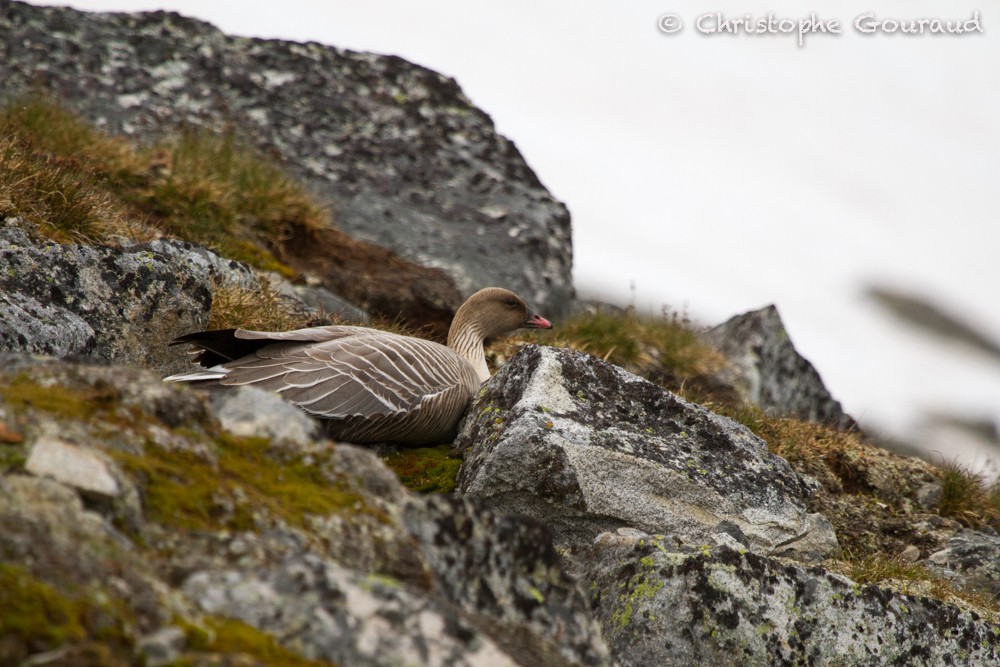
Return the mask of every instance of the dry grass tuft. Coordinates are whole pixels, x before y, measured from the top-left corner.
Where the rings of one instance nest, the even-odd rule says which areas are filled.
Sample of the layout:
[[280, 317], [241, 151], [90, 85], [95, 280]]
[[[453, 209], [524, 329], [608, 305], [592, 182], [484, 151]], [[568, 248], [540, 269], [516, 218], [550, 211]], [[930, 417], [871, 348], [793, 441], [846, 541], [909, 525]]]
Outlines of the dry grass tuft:
[[326, 227], [329, 212], [277, 166], [231, 132], [213, 133], [206, 130], [187, 130], [152, 147], [140, 147], [102, 133], [44, 97], [36, 96], [13, 101], [0, 111], [0, 216], [23, 216], [56, 241], [93, 244], [145, 240], [164, 233], [207, 246], [228, 257], [293, 278], [297, 274], [279, 259], [291, 228], [308, 232]]
[[234, 286], [221, 286], [215, 289], [209, 316], [208, 329], [241, 328], [260, 331], [280, 331], [305, 327], [310, 325], [309, 318], [296, 311], [270, 284], [266, 279], [262, 279], [256, 289], [250, 289]]
[[119, 236], [147, 241], [153, 234], [140, 215], [118, 198], [106, 186], [110, 183], [123, 183], [129, 180], [128, 174], [140, 166], [123, 141], [106, 137], [78, 121], [75, 117], [41, 97], [31, 97], [7, 105], [0, 113], [0, 217], [22, 217], [38, 225], [43, 232], [58, 242], [99, 243]]
[[295, 273], [276, 258], [293, 225], [308, 230], [316, 230], [325, 226], [330, 214], [298, 184], [231, 132], [218, 134], [203, 130], [188, 129], [178, 136], [156, 146], [153, 150], [158, 166], [157, 175], [146, 189], [126, 194], [130, 199], [151, 213], [158, 226], [170, 234], [211, 247], [224, 255], [266, 270], [275, 270], [291, 278]]
[[846, 551], [842, 558], [828, 563], [833, 570], [848, 577], [860, 585], [875, 584], [883, 586], [889, 585], [903, 594], [927, 596], [948, 603], [976, 609], [1000, 620], [1000, 601], [980, 591], [960, 587], [928, 570], [923, 564], [906, 562], [896, 557], [878, 553], [859, 556]]
[[553, 331], [527, 331], [511, 337], [496, 347], [502, 356], [508, 356], [524, 343], [535, 343], [578, 350], [595, 356], [674, 390], [716, 374], [726, 365], [725, 359], [715, 348], [701, 341], [689, 320], [665, 309], [661, 317], [639, 316], [630, 311], [623, 315], [599, 310], [574, 316], [557, 324]]
[[938, 513], [942, 516], [952, 517], [969, 528], [976, 529], [989, 525], [995, 528], [1000, 528], [1000, 483], [987, 484], [983, 478], [973, 473], [966, 467], [953, 461], [942, 463], [938, 468], [941, 485], [941, 496], [938, 507]]

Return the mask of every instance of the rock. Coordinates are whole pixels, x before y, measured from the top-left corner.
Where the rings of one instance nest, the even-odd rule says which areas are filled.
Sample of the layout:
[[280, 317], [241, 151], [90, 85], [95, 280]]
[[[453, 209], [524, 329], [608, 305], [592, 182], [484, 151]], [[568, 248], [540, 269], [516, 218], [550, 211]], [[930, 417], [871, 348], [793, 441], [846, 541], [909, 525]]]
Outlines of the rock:
[[[287, 167], [330, 204], [337, 225], [352, 236], [386, 246], [411, 261], [445, 270], [465, 296], [491, 283], [511, 288], [548, 317], [559, 317], [572, 300], [570, 216], [567, 208], [547, 192], [512, 142], [497, 133], [489, 116], [471, 104], [454, 80], [396, 57], [352, 52], [320, 45], [227, 36], [208, 24], [171, 13], [101, 14], [7, 2], [0, 11], [0, 101], [43, 87], [104, 129], [151, 139], [170, 126], [238, 127], [265, 152], [284, 158]], [[333, 289], [354, 302], [353, 295]]]
[[255, 284], [256, 278], [242, 265], [220, 258], [204, 248], [177, 241], [161, 240], [119, 248], [61, 244], [34, 239], [25, 229], [26, 223], [7, 222], [0, 224], [0, 264], [6, 268], [0, 275], [0, 299], [8, 316], [0, 319], [0, 350], [47, 354], [55, 356], [81, 355], [104, 361], [158, 368], [165, 372], [186, 367], [183, 351], [167, 346], [174, 337], [206, 327], [214, 284]]
[[965, 529], [948, 540], [946, 548], [931, 554], [928, 558], [929, 564], [933, 569], [951, 579], [956, 580], [964, 587], [982, 591], [994, 599], [1000, 599], [1000, 536]]
[[[265, 642], [276, 642], [292, 654], [350, 664], [507, 665], [610, 666], [613, 661], [584, 597], [563, 570], [546, 529], [530, 519], [497, 515], [468, 500], [412, 496], [373, 452], [316, 438], [315, 424], [275, 396], [255, 390], [204, 394], [163, 382], [148, 370], [111, 366], [97, 366], [11, 354], [0, 357], [0, 418], [23, 430], [23, 440], [0, 446], [0, 591], [6, 577], [35, 577], [34, 586], [70, 597], [96, 624], [65, 631], [72, 651], [104, 638], [109, 624], [119, 629], [109, 649], [123, 664], [139, 655], [149, 662], [198, 662], [210, 653], [236, 650], [211, 645], [212, 627], [223, 633], [226, 618], [242, 621]], [[38, 447], [107, 462], [120, 494], [112, 502], [98, 505], [77, 477], [61, 470], [61, 478], [75, 486], [23, 474]], [[44, 646], [54, 630], [41, 623], [10, 650], [0, 641], [0, 663], [21, 664], [33, 646]], [[178, 636], [174, 628], [208, 627], [209, 637]]]
[[914, 545], [908, 545], [899, 553], [898, 557], [901, 562], [914, 563], [920, 559], [921, 555], [920, 549]]
[[308, 659], [326, 660], [345, 665], [374, 665], [419, 664], [429, 666], [514, 666], [518, 664], [500, 646], [469, 624], [467, 620], [425, 596], [415, 594], [391, 578], [358, 573], [314, 557], [304, 556], [250, 573], [237, 571], [199, 572], [189, 577], [182, 586], [182, 592], [204, 612], [232, 617], [284, 639], [285, 646]]
[[915, 499], [920, 507], [929, 510], [936, 510], [939, 505], [942, 493], [942, 484], [938, 481], [932, 481], [922, 485], [916, 492]]
[[600, 535], [591, 553], [583, 578], [591, 594], [593, 607], [615, 656], [623, 667], [710, 665], [717, 667], [741, 667], [745, 665], [986, 665], [1000, 662], [1000, 625], [988, 623], [976, 614], [929, 598], [901, 594], [871, 585], [860, 586], [845, 577], [814, 567], [807, 568], [724, 546], [707, 549], [682, 548], [674, 539], [626, 530]]
[[109, 463], [90, 449], [79, 447], [52, 437], [42, 437], [35, 442], [25, 464], [25, 470], [33, 475], [51, 478], [61, 483], [86, 492], [107, 496], [112, 498], [119, 495], [120, 491], [118, 483], [109, 468]]
[[773, 413], [831, 425], [841, 429], [858, 428], [853, 419], [843, 411], [840, 403], [831, 396], [814, 367], [796, 351], [781, 320], [776, 307], [771, 306], [734, 317], [703, 334], [704, 340], [719, 349], [733, 366], [724, 380], [735, 386], [747, 401]]
[[144, 661], [144, 665], [148, 667], [157, 667], [175, 663], [186, 646], [187, 639], [185, 633], [181, 628], [174, 626], [167, 626], [138, 640], [138, 650]]
[[238, 386], [211, 393], [211, 410], [226, 430], [239, 436], [267, 438], [279, 442], [291, 442], [302, 445], [321, 438], [319, 424], [293, 405], [276, 394], [251, 386]]
[[566, 574], [554, 549], [550, 532], [541, 524], [523, 517], [499, 514], [483, 510], [468, 499], [427, 496], [406, 506], [405, 521], [424, 553], [439, 590], [448, 600], [467, 612], [473, 625], [487, 631], [520, 664], [569, 665], [611, 665], [611, 658], [599, 628], [589, 614], [585, 598]]
[[[707, 544], [715, 534], [725, 533], [749, 550], [811, 558], [822, 557], [838, 550], [830, 523], [808, 516], [805, 503], [816, 488], [815, 482], [793, 472], [785, 460], [769, 453], [765, 443], [739, 424], [686, 401], [649, 382], [586, 354], [529, 345], [511, 360], [484, 386], [461, 424], [455, 446], [466, 454], [457, 482], [458, 492], [481, 500], [489, 507], [531, 516], [553, 528], [557, 544], [576, 552], [589, 546], [598, 533], [626, 526], [675, 535], [691, 544]], [[797, 544], [811, 542], [804, 553], [797, 551]]]
[[[73, 649], [72, 637], [80, 637], [81, 625], [95, 633], [100, 632], [106, 647], [130, 645], [137, 635], [150, 632], [170, 619], [171, 610], [159, 594], [159, 584], [149, 565], [136, 551], [134, 545], [99, 514], [86, 508], [76, 490], [52, 480], [16, 474], [0, 475], [0, 576], [16, 571], [17, 586], [3, 589], [4, 604], [0, 607], [0, 637], [0, 664], [25, 664], [28, 656], [49, 649]], [[30, 614], [14, 620], [4, 617], [21, 609], [36, 609], [47, 604], [53, 611], [32, 623]], [[88, 610], [74, 629], [70, 609]], [[78, 600], [85, 591], [93, 592], [94, 597]], [[69, 634], [57, 642], [52, 640], [67, 629]], [[31, 597], [28, 601], [20, 597], [27, 592]], [[43, 591], [46, 599], [37, 599]]]
[[294, 305], [306, 306], [309, 310], [337, 322], [366, 323], [370, 320], [369, 315], [363, 310], [348, 302], [324, 287], [311, 285], [297, 285], [286, 280], [279, 274], [273, 272], [268, 275], [268, 279], [272, 287], [281, 295], [285, 297]]

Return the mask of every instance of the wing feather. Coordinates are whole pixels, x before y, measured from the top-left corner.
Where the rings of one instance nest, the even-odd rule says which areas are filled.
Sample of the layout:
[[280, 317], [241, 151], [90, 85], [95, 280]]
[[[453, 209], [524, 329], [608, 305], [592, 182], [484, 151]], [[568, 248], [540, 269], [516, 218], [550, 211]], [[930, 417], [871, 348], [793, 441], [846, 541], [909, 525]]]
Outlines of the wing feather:
[[435, 399], [463, 385], [471, 392], [478, 383], [470, 364], [451, 349], [431, 341], [391, 334], [360, 327], [320, 327], [311, 329], [275, 333], [238, 330], [235, 334], [241, 338], [274, 340], [275, 344], [264, 346], [251, 355], [222, 365], [228, 372], [222, 383], [228, 385], [252, 384], [279, 393], [309, 413], [325, 419], [370, 418], [419, 412], [424, 404], [434, 404]]

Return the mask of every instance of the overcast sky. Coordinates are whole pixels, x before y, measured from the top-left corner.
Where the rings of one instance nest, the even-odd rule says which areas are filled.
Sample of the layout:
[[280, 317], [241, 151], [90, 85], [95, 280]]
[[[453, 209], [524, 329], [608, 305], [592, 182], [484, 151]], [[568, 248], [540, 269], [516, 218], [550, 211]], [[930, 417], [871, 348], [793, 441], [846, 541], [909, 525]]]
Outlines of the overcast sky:
[[[456, 78], [470, 99], [493, 117], [500, 132], [513, 139], [544, 184], [569, 207], [573, 217], [576, 284], [581, 291], [627, 301], [633, 282], [638, 303], [655, 311], [666, 303], [710, 324], [770, 303], [777, 304], [795, 343], [850, 412], [870, 426], [903, 434], [916, 427], [921, 410], [950, 411], [1000, 420], [1000, 364], [903, 328], [865, 299], [862, 287], [871, 280], [923, 294], [1000, 337], [1000, 0], [967, 4], [945, 1], [748, 2], [695, 0], [610, 2], [346, 0], [251, 3], [214, 0], [165, 2], [80, 0], [69, 5], [90, 10], [171, 9], [209, 21], [231, 34], [315, 41], [350, 49], [397, 55]], [[702, 34], [696, 27], [714, 28], [717, 10], [729, 18], [766, 18], [769, 9], [776, 19], [838, 21], [840, 33], [809, 33], [800, 48], [797, 34]], [[860, 34], [852, 23], [871, 12], [874, 20], [923, 18], [968, 21], [978, 10], [983, 31], [956, 35]], [[669, 35], [657, 28], [664, 14], [674, 14], [684, 27]]]

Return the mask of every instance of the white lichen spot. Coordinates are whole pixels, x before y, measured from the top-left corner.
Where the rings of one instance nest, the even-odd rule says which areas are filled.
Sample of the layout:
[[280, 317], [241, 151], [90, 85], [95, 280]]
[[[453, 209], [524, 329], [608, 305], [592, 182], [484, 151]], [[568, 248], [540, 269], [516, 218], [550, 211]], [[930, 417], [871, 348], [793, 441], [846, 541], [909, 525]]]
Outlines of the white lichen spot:
[[159, 80], [152, 88], [155, 93], [162, 95], [181, 89], [185, 88], [188, 84], [186, 75], [190, 68], [189, 64], [185, 61], [181, 60], [171, 60], [163, 63], [150, 69], [149, 74], [154, 78]]
[[254, 108], [247, 111], [247, 116], [259, 125], [267, 125], [268, 123], [269, 115], [267, 110], [262, 108]]
[[275, 89], [295, 80], [297, 78], [296, 74], [292, 72], [272, 70], [264, 70], [262, 73], [264, 86], [269, 89]]
[[119, 106], [126, 109], [143, 106], [149, 98], [148, 94], [144, 92], [127, 94], [118, 95], [116, 100]]

